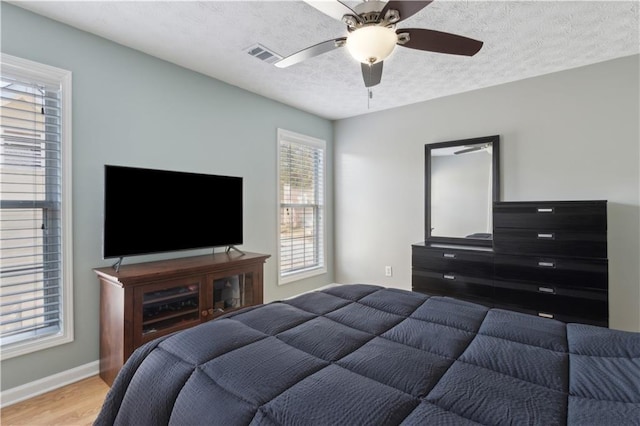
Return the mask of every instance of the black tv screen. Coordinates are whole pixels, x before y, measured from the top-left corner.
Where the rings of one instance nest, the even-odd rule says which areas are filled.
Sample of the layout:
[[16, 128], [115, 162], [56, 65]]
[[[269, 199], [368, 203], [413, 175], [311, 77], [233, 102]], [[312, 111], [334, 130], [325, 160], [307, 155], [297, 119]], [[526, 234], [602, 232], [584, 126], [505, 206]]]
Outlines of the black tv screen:
[[243, 178], [235, 177], [106, 165], [105, 173], [103, 255], [107, 258], [192, 249], [237, 245], [243, 243]]

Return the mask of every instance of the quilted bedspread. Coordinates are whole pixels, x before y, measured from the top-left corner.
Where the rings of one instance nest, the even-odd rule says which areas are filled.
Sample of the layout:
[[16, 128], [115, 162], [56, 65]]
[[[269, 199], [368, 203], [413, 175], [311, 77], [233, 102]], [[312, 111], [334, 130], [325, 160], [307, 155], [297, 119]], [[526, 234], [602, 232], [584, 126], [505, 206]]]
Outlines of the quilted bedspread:
[[154, 341], [138, 349], [123, 367], [106, 399], [96, 424], [151, 425], [167, 424], [184, 425], [469, 425], [474, 424], [559, 425], [640, 425], [640, 334], [551, 320], [456, 300], [370, 285], [339, 286], [248, 309]]

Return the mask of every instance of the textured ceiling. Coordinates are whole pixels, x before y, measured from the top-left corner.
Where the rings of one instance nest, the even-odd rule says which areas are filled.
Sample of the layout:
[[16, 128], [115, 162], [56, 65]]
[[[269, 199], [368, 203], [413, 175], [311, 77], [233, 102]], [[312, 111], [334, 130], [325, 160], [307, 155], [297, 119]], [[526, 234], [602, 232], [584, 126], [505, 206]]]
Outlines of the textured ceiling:
[[[374, 87], [371, 100], [363, 84], [359, 65], [341, 48], [285, 69], [261, 61], [245, 53], [248, 47], [260, 43], [280, 55], [285, 56], [322, 41], [346, 35], [345, 26], [301, 1], [211, 1], [137, 2], [99, 1], [95, 2], [15, 1], [10, 3], [253, 92], [329, 119], [339, 119], [400, 106], [639, 53], [639, 3], [618, 1], [512, 1], [436, 0], [426, 8], [399, 24], [399, 28], [425, 28], [454, 33], [483, 41], [485, 46], [473, 58], [431, 53], [400, 47], [385, 61], [382, 82]], [[352, 7], [359, 2], [344, 1]]]

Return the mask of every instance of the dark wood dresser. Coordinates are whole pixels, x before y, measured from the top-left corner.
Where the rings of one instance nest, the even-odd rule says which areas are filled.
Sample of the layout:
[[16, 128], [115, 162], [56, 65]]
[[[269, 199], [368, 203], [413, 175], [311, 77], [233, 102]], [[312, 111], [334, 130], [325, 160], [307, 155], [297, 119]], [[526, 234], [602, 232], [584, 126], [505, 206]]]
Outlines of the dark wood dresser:
[[412, 283], [413, 290], [430, 294], [445, 295], [482, 303], [486, 305], [530, 313], [563, 321], [608, 326], [608, 281], [606, 201], [558, 201], [554, 202], [495, 202], [493, 210], [493, 248], [422, 243], [413, 245], [412, 264], [413, 268]]
[[271, 255], [247, 252], [243, 254], [221, 253], [125, 265], [117, 271], [110, 267], [93, 269], [99, 278], [101, 299], [100, 318], [100, 377], [111, 386], [121, 368], [136, 348], [156, 338], [192, 327], [216, 318], [231, 311], [263, 302], [263, 264]]
[[412, 290], [428, 294], [454, 297], [490, 305], [493, 299], [493, 258], [494, 254], [492, 248], [442, 244], [421, 243], [412, 245]]

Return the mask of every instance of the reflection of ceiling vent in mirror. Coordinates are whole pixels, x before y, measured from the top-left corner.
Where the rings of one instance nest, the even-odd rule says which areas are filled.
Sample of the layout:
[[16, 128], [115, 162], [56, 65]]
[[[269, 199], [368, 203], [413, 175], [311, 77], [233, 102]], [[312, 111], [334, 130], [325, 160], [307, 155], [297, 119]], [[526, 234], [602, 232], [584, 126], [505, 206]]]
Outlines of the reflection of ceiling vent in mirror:
[[265, 62], [270, 63], [274, 63], [280, 60], [282, 57], [264, 46], [260, 44], [256, 44], [246, 49], [247, 53]]

